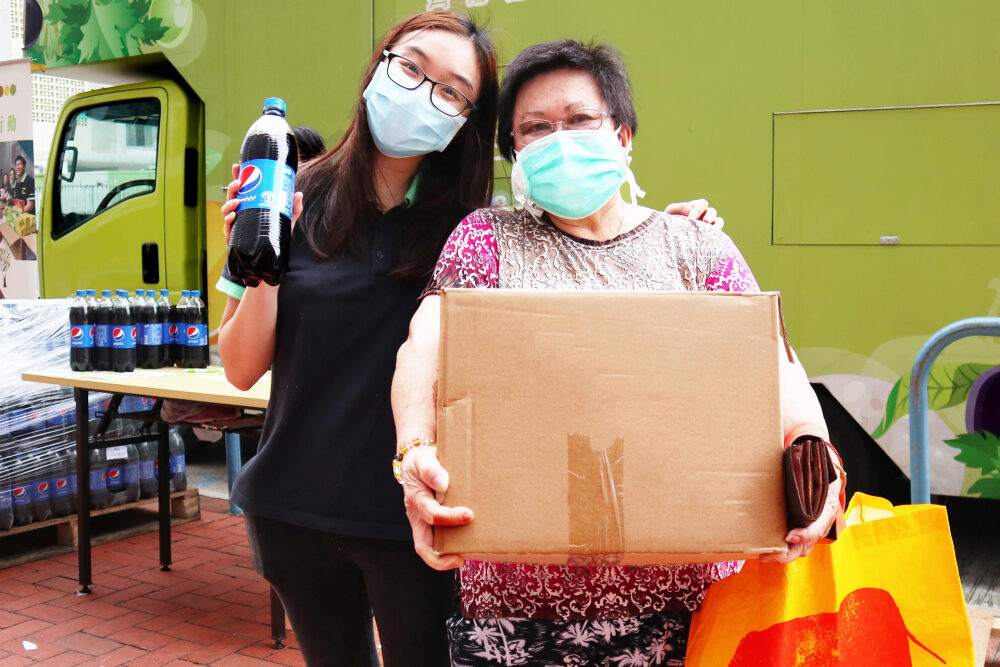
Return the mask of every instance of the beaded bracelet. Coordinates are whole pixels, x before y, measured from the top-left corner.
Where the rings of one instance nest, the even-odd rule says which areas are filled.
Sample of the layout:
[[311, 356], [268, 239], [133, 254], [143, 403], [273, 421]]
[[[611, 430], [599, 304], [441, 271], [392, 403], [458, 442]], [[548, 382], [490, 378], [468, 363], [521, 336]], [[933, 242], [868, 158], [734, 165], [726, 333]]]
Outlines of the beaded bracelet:
[[396, 454], [392, 462], [393, 473], [394, 477], [398, 483], [402, 484], [402, 461], [406, 453], [419, 446], [437, 447], [436, 441], [429, 439], [415, 438], [407, 442], [398, 445]]

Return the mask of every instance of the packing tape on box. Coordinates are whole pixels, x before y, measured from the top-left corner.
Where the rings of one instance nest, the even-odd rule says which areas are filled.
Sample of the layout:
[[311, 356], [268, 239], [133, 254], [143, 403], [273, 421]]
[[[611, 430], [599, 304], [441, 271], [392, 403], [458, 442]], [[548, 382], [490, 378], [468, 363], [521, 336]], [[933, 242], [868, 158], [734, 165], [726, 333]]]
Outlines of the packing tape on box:
[[587, 435], [569, 434], [567, 439], [568, 457], [569, 554], [567, 564], [573, 566], [604, 567], [616, 565], [621, 559], [625, 549], [623, 504], [624, 496], [624, 438], [617, 438], [606, 448], [594, 447]]

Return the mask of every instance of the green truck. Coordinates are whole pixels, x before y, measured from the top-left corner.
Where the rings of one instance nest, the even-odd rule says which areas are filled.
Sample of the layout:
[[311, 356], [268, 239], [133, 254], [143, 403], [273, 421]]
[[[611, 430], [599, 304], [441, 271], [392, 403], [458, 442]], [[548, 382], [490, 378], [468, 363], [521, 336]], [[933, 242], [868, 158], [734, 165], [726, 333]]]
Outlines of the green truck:
[[[332, 141], [346, 128], [366, 62], [380, 34], [401, 17], [423, 10], [464, 10], [488, 19], [504, 63], [528, 44], [566, 36], [609, 43], [623, 51], [633, 77], [640, 127], [634, 143], [634, 170], [653, 207], [704, 195], [718, 208], [764, 289], [781, 290], [789, 333], [843, 442], [869, 488], [909, 467], [907, 375], [920, 346], [935, 330], [959, 318], [1000, 314], [1000, 200], [995, 157], [1000, 153], [1000, 49], [1000, 5], [989, 0], [935, 1], [848, 0], [835, 3], [773, 0], [745, 4], [724, 0], [363, 0], [27, 0], [41, 11], [41, 27], [26, 55], [56, 74], [127, 84], [79, 95], [66, 103], [54, 138], [41, 206], [39, 250], [42, 296], [62, 296], [79, 287], [197, 288], [208, 294], [211, 321], [218, 322], [224, 297], [212, 288], [224, 258], [220, 208], [243, 134], [269, 95], [286, 98], [291, 125], [310, 125]], [[932, 491], [937, 494], [1000, 497], [1000, 340], [971, 337], [948, 348], [935, 365], [930, 386]], [[508, 165], [496, 161], [496, 203], [509, 202]]]

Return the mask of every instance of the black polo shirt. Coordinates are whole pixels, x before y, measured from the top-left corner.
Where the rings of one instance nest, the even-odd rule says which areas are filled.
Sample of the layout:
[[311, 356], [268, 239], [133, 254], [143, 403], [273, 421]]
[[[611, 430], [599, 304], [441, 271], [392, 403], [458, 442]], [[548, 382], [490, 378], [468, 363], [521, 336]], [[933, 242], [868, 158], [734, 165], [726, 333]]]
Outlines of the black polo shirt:
[[390, 277], [400, 224], [408, 219], [411, 210], [401, 205], [371, 222], [364, 250], [359, 257], [347, 255], [331, 261], [317, 261], [298, 225], [292, 233], [289, 268], [280, 283], [270, 401], [258, 453], [237, 476], [232, 493], [233, 500], [248, 513], [301, 526], [353, 536], [407, 540], [412, 536], [404, 511], [401, 488], [391, 474], [396, 441], [390, 402], [390, 388], [398, 349], [405, 340], [423, 283]]

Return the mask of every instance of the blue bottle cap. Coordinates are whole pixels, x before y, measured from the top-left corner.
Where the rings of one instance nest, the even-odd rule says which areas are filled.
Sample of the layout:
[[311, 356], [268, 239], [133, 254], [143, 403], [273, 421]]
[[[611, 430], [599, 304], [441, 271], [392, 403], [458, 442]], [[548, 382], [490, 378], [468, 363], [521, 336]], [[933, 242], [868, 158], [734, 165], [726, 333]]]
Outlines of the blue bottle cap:
[[80, 289], [79, 289], [75, 291], [76, 296], [86, 296], [86, 290]]
[[111, 290], [106, 289], [101, 291], [102, 295], [103, 296], [111, 296]]
[[158, 293], [162, 296], [169, 296], [169, 290], [167, 289], [161, 289]]
[[135, 292], [136, 296], [145, 296], [145, 290], [141, 289], [136, 289]]
[[201, 291], [199, 290], [192, 290], [191, 292], [191, 296], [192, 296], [200, 298], [201, 294]]
[[267, 112], [269, 110], [276, 110], [283, 116], [286, 114], [286, 104], [283, 99], [276, 97], [270, 97], [265, 100], [263, 107], [263, 112]]
[[117, 296], [122, 297], [127, 297], [128, 295], [128, 291], [124, 289], [116, 289], [115, 292]]
[[86, 293], [88, 296], [95, 296], [96, 294], [96, 290], [94, 289], [88, 289], [87, 288]]
[[183, 298], [184, 297], [189, 297], [190, 295], [190, 291], [188, 290], [182, 290], [181, 294]]

